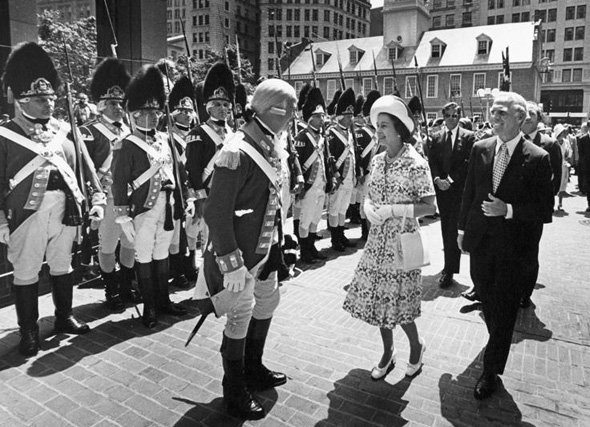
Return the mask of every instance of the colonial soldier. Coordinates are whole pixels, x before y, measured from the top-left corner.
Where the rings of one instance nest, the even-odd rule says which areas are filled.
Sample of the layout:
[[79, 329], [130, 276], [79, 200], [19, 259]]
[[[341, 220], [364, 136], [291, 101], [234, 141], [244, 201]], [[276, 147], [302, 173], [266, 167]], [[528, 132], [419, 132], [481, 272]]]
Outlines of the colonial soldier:
[[377, 139], [375, 134], [375, 130], [370, 120], [370, 111], [373, 104], [381, 95], [377, 90], [371, 90], [362, 106], [363, 125], [355, 128], [357, 148], [357, 157], [356, 159], [359, 171], [357, 189], [358, 193], [357, 198], [360, 204], [360, 213], [362, 233], [361, 239], [366, 240], [368, 236], [369, 227], [363, 207], [364, 201], [369, 187], [367, 187], [370, 170], [371, 161], [377, 147]]
[[130, 240], [134, 241], [137, 277], [144, 303], [143, 312], [143, 322], [146, 327], [153, 328], [157, 323], [156, 313], [176, 315], [186, 314], [184, 307], [171, 303], [168, 292], [169, 265], [168, 261], [169, 249], [174, 232], [173, 209], [177, 212], [184, 208], [180, 206], [182, 183], [178, 178], [178, 172], [167, 134], [155, 131], [165, 103], [164, 84], [160, 73], [154, 65], [142, 67], [130, 82], [126, 92], [126, 105], [134, 125], [134, 132], [123, 141], [117, 160], [113, 167], [113, 179], [112, 190], [114, 199], [116, 220]]
[[280, 298], [276, 275], [273, 271], [264, 281], [260, 277], [260, 270], [269, 270], [265, 265], [273, 256], [270, 252], [271, 245], [278, 240], [277, 231], [280, 224], [280, 161], [277, 151], [281, 150], [279, 138], [281, 133], [287, 130], [296, 108], [296, 96], [292, 87], [282, 80], [270, 79], [262, 82], [254, 93], [246, 123], [224, 146], [215, 166], [215, 175], [205, 209], [205, 219], [210, 228], [210, 242], [204, 255], [204, 274], [200, 275], [198, 281], [205, 280], [212, 298], [202, 300], [202, 314], [214, 311], [217, 316], [227, 315], [221, 350], [224, 371], [223, 396], [229, 414], [243, 419], [259, 419], [265, 416], [265, 410], [249, 392], [272, 388], [286, 383], [286, 375], [268, 370], [262, 363], [262, 356], [272, 317]]
[[350, 223], [361, 224], [361, 219], [360, 212], [361, 208], [360, 204], [362, 200], [362, 172], [360, 168], [359, 157], [360, 153], [358, 152], [359, 148], [357, 141], [358, 133], [365, 123], [364, 118], [362, 114], [362, 110], [365, 100], [362, 94], [359, 94], [356, 99], [353, 119], [351, 127], [356, 149], [355, 156], [355, 162], [356, 168], [355, 173], [357, 178], [355, 187], [353, 189], [350, 204], [347, 211], [347, 215], [350, 219]]
[[413, 117], [416, 124], [416, 129], [413, 135], [414, 142], [413, 144], [417, 151], [422, 157], [426, 158], [430, 147], [432, 144], [432, 140], [429, 140], [428, 135], [422, 132], [422, 105], [419, 98], [416, 95], [409, 100], [408, 106], [411, 112]]
[[301, 260], [306, 263], [314, 263], [316, 259], [322, 260], [328, 258], [324, 255], [319, 253], [315, 246], [315, 239], [318, 225], [321, 219], [325, 200], [326, 182], [325, 152], [323, 130], [325, 115], [325, 103], [321, 91], [317, 88], [312, 88], [309, 92], [306, 100], [302, 107], [302, 117], [307, 124], [306, 129], [297, 135], [294, 142], [302, 165], [304, 181], [304, 188], [299, 197], [300, 214], [297, 222], [301, 252]]
[[[182, 224], [182, 218], [174, 218], [178, 222], [175, 225], [174, 234], [170, 248], [170, 268], [172, 279], [172, 285], [182, 289], [190, 288], [190, 283], [197, 280], [197, 268], [195, 263], [196, 245], [198, 234], [198, 225], [194, 219], [194, 193], [189, 190], [187, 201], [188, 210], [185, 225]], [[196, 123], [196, 116], [193, 99], [194, 93], [193, 85], [186, 75], [177, 80], [170, 93], [168, 101], [173, 125], [170, 130], [183, 169], [186, 164], [186, 141], [189, 133]], [[188, 256], [186, 252], [185, 247], [188, 247]]]
[[344, 226], [346, 218], [346, 212], [350, 203], [355, 180], [355, 148], [351, 128], [354, 110], [355, 98], [353, 89], [347, 88], [339, 98], [335, 108], [336, 123], [327, 130], [326, 139], [331, 156], [333, 156], [338, 176], [337, 189], [329, 196], [328, 205], [328, 223], [331, 234], [331, 243], [334, 250], [342, 252], [347, 248], [355, 245], [344, 236]]
[[302, 118], [302, 109], [305, 102], [308, 94], [312, 87], [309, 83], [306, 83], [301, 89], [298, 96], [297, 111], [297, 118], [295, 121], [295, 126], [292, 130], [293, 134], [296, 135], [305, 130], [307, 126], [306, 120]]
[[55, 312], [55, 332], [82, 334], [89, 331], [89, 326], [75, 319], [72, 312], [73, 285], [71, 271], [72, 246], [82, 220], [80, 208], [85, 201], [77, 179], [77, 154], [83, 161], [84, 181], [94, 183], [87, 191], [92, 195], [92, 207], [88, 215], [97, 221], [102, 219], [106, 200], [83, 144], [78, 147], [68, 137], [71, 127], [52, 118], [59, 79], [55, 68], [47, 53], [35, 43], [29, 42], [16, 46], [6, 62], [2, 88], [7, 91], [9, 102], [15, 102], [15, 117], [0, 127], [0, 242], [8, 245], [7, 256], [13, 267], [15, 302], [21, 336], [19, 351], [26, 356], [34, 356], [39, 350], [38, 307], [39, 272], [45, 258], [49, 266]]
[[236, 121], [236, 128], [241, 127], [245, 122], [244, 114], [248, 100], [247, 97], [247, 92], [245, 86], [241, 83], [236, 84], [235, 101], [235, 116], [234, 120]]
[[[107, 196], [107, 206], [105, 210], [105, 217], [98, 227], [99, 243], [99, 251], [98, 256], [102, 279], [105, 286], [105, 296], [107, 308], [119, 312], [125, 309], [124, 301], [138, 302], [132, 287], [134, 259], [135, 254], [133, 244], [123, 233], [120, 225], [115, 223], [113, 196], [111, 190], [112, 178], [111, 167], [121, 146], [122, 140], [130, 134], [130, 130], [123, 120], [124, 115], [123, 102], [126, 88], [131, 78], [122, 62], [115, 58], [107, 58], [98, 65], [93, 75], [90, 90], [101, 116], [80, 128], [85, 143]], [[120, 240], [119, 262], [121, 267], [119, 281], [115, 273], [116, 256], [115, 251]]]
[[[209, 118], [191, 131], [187, 137], [186, 168], [189, 180], [189, 185], [195, 192], [195, 218], [192, 220], [198, 223], [202, 241], [207, 241], [207, 227], [203, 219], [204, 202], [206, 201], [211, 184], [215, 161], [228, 135], [233, 133], [227, 123], [232, 107], [235, 91], [235, 87], [231, 70], [223, 63], [216, 63], [211, 67], [206, 76], [203, 88], [203, 99]], [[196, 292], [204, 290], [197, 287]]]

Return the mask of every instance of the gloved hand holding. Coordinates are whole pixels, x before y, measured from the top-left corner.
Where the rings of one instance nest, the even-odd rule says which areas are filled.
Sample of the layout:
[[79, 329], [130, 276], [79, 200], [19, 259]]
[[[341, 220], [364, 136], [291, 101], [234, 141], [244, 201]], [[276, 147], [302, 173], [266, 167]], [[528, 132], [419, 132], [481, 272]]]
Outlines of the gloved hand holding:
[[89, 214], [89, 218], [93, 221], [102, 221], [104, 217], [104, 207], [100, 205], [95, 205], [90, 209]]
[[393, 204], [391, 205], [383, 205], [379, 207], [376, 211], [377, 215], [385, 219], [393, 217], [401, 217], [414, 218], [414, 208], [413, 204]]
[[382, 225], [385, 220], [385, 219], [381, 217], [382, 216], [377, 213], [377, 207], [368, 199], [366, 199], [364, 203], [364, 212], [371, 224], [380, 225]]
[[251, 276], [246, 267], [242, 266], [236, 270], [224, 274], [223, 281], [223, 286], [227, 289], [232, 292], [240, 292], [245, 288], [246, 280], [251, 277]]
[[190, 200], [188, 200], [187, 203], [187, 205], [185, 209], [185, 215], [188, 217], [194, 217], [196, 212], [195, 204], [194, 201]]
[[0, 243], [3, 243], [7, 245], [9, 241], [10, 232], [8, 224], [4, 224], [0, 225]]

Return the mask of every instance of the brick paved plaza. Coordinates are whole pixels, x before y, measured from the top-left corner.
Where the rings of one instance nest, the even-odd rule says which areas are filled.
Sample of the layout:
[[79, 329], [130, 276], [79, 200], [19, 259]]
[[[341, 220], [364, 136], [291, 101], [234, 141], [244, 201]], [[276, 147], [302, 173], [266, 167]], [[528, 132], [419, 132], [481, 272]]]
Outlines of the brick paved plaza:
[[[457, 286], [442, 292], [436, 282], [443, 263], [439, 221], [426, 220], [425, 228], [431, 244], [433, 264], [424, 270], [423, 313], [417, 324], [427, 344], [423, 372], [412, 380], [404, 379], [409, 343], [399, 328], [395, 334], [399, 366], [382, 382], [372, 382], [368, 375], [382, 352], [378, 330], [350, 317], [340, 308], [361, 251], [350, 250], [336, 258], [331, 250], [328, 262], [305, 271], [282, 286], [282, 301], [271, 328], [265, 359], [269, 368], [284, 371], [290, 379], [285, 386], [258, 395], [269, 414], [264, 420], [245, 425], [276, 426], [348, 426], [451, 425], [462, 426], [517, 425], [590, 426], [590, 216], [584, 214], [585, 198], [577, 195], [564, 200], [565, 213], [555, 214], [553, 224], [546, 226], [541, 246], [541, 267], [538, 287], [533, 296], [534, 306], [520, 312], [507, 371], [502, 378], [504, 387], [491, 399], [479, 403], [472, 398], [472, 389], [481, 371], [481, 354], [488, 335], [479, 310], [462, 313], [469, 303], [459, 295], [470, 286], [467, 256], [463, 258]], [[16, 351], [18, 336], [14, 307], [0, 308], [0, 426], [72, 426], [237, 426], [243, 423], [224, 415], [221, 397], [221, 367], [219, 349], [223, 320], [210, 318], [188, 349], [183, 345], [195, 322], [196, 309], [179, 321], [167, 316], [154, 331], [143, 328], [132, 308], [117, 316], [103, 308], [103, 290], [75, 290], [74, 302], [76, 314], [90, 323], [92, 332], [84, 336], [51, 335], [53, 321], [51, 295], [40, 297], [41, 353], [26, 361]], [[174, 301], [189, 301], [193, 291], [174, 293]], [[360, 237], [360, 228], [348, 232], [354, 237]], [[319, 246], [327, 247], [330, 239], [323, 239]]]

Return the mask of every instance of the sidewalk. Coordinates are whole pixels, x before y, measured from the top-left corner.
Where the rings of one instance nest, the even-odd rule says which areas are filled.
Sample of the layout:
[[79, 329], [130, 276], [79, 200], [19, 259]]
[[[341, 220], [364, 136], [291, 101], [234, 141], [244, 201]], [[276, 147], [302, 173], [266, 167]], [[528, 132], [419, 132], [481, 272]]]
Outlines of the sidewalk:
[[[264, 359], [269, 368], [286, 372], [290, 379], [286, 385], [258, 395], [269, 415], [263, 420], [243, 424], [259, 426], [387, 426], [414, 425], [443, 426], [531, 425], [590, 426], [590, 216], [584, 214], [586, 199], [577, 195], [564, 200], [565, 213], [555, 214], [553, 224], [546, 225], [540, 251], [541, 268], [533, 307], [520, 311], [507, 370], [502, 379], [505, 388], [486, 401], [478, 402], [472, 398], [473, 387], [481, 372], [481, 354], [488, 335], [478, 309], [462, 315], [459, 310], [469, 303], [459, 295], [471, 286], [466, 255], [462, 260], [462, 273], [456, 277], [458, 284], [449, 290], [438, 289], [437, 281], [443, 258], [439, 222], [428, 220], [424, 227], [431, 245], [432, 265], [424, 269], [422, 316], [416, 323], [427, 344], [423, 372], [412, 380], [404, 378], [405, 364], [409, 356], [408, 342], [399, 327], [394, 334], [399, 364], [385, 381], [371, 382], [369, 372], [381, 355], [381, 342], [378, 330], [352, 318], [340, 308], [345, 295], [344, 287], [349, 283], [362, 251], [350, 249], [338, 257], [330, 250], [324, 251], [331, 256], [325, 264], [311, 267], [281, 287], [282, 300], [273, 322]], [[188, 348], [183, 345], [195, 322], [196, 309], [179, 321], [165, 316], [155, 330], [144, 329], [132, 308], [116, 316], [103, 309], [103, 290], [75, 290], [76, 313], [91, 324], [92, 332], [84, 336], [51, 335], [53, 306], [50, 294], [40, 298], [42, 352], [27, 361], [17, 354], [18, 335], [14, 307], [0, 308], [0, 426], [34, 425], [39, 426], [242, 426], [241, 421], [225, 416], [220, 395], [222, 370], [218, 352], [224, 320], [210, 318]], [[174, 301], [189, 300], [192, 290], [174, 293]], [[360, 237], [360, 228], [346, 232], [353, 237]], [[330, 239], [323, 239], [318, 246], [327, 248]]]

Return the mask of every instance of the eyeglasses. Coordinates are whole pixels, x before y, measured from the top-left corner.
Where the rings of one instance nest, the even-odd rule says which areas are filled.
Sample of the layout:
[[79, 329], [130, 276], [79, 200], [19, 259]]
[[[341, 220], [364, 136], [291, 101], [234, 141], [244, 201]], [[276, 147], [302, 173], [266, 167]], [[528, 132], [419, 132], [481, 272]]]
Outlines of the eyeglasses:
[[460, 116], [457, 114], [448, 115], [450, 114], [444, 114], [444, 118], [457, 118]]

